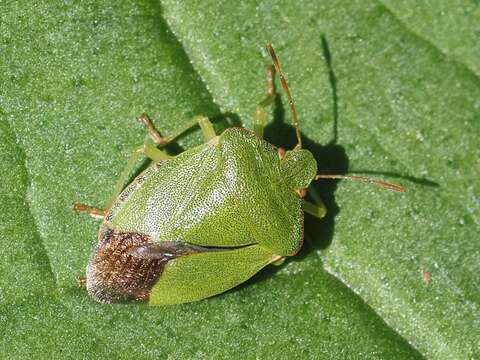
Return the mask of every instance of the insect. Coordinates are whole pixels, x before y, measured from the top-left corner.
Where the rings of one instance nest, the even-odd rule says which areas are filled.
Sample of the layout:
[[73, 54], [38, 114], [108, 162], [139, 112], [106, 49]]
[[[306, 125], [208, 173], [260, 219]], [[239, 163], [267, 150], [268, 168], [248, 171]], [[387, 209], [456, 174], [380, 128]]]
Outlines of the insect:
[[[230, 128], [217, 135], [209, 120], [202, 116], [195, 117], [189, 127], [199, 125], [206, 142], [174, 157], [160, 149], [180, 135], [164, 137], [154, 127], [147, 115], [143, 114], [139, 119], [145, 126], [150, 137], [134, 151], [115, 188], [114, 193], [104, 210], [81, 204], [74, 204], [74, 210], [88, 213], [103, 220], [98, 233], [98, 243], [89, 261], [83, 281], [89, 294], [97, 301], [105, 303], [144, 300], [153, 305], [175, 304], [200, 300], [226, 291], [245, 281], [269, 264], [280, 264], [286, 257], [295, 255], [302, 247], [304, 211], [322, 219], [326, 212], [325, 205], [311, 203], [303, 199], [310, 184], [314, 179], [339, 178], [372, 182], [393, 190], [404, 191], [397, 185], [357, 176], [317, 175], [317, 164], [310, 151], [303, 149], [298, 117], [289, 88], [272, 45], [268, 44], [267, 49], [274, 63], [267, 68], [267, 96], [257, 106], [253, 131], [240, 128]], [[276, 96], [274, 81], [275, 72], [279, 74], [281, 84], [288, 99], [298, 144], [291, 150], [278, 149], [262, 139], [267, 107], [273, 103]], [[153, 163], [124, 188], [124, 184], [142, 154], [151, 159]]]

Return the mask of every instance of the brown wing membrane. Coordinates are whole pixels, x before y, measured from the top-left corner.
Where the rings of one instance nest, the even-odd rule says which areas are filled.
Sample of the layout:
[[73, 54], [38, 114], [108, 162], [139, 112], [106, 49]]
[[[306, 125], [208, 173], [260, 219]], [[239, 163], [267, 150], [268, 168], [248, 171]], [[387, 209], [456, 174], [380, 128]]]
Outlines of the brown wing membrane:
[[87, 290], [92, 297], [98, 301], [107, 303], [134, 300], [141, 300], [148, 299], [149, 292], [160, 276], [169, 257], [146, 258], [139, 256], [133, 256], [129, 253], [152, 242], [146, 234], [118, 232], [104, 228], [100, 231], [98, 245], [87, 267]]
[[120, 232], [103, 227], [100, 231], [98, 244], [96, 250], [91, 258], [87, 268], [86, 286], [89, 293], [97, 301], [106, 303], [148, 299], [152, 288], [156, 283], [161, 275], [167, 262], [172, 259], [201, 252], [220, 251], [225, 251], [225, 248], [209, 248], [177, 242], [171, 242], [153, 243], [148, 235], [129, 232]]

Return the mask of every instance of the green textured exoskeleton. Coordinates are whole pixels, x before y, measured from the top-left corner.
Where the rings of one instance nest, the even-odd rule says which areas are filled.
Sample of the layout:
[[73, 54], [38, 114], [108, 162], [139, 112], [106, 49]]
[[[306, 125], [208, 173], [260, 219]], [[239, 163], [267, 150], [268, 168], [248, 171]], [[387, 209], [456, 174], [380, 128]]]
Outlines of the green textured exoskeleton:
[[[164, 260], [149, 296], [150, 304], [173, 304], [202, 299], [225, 291], [245, 281], [265, 266], [284, 257], [296, 254], [302, 245], [303, 233], [302, 201], [296, 191], [307, 187], [316, 174], [316, 163], [309, 151], [294, 150], [297, 154], [280, 159], [276, 149], [250, 132], [240, 128], [231, 128], [202, 145], [185, 152], [173, 158], [156, 163], [139, 176], [122, 192], [109, 211], [102, 225], [100, 242], [105, 234], [141, 234], [147, 240], [128, 250], [131, 257], [146, 260]], [[105, 292], [105, 276], [98, 272], [97, 260], [98, 256], [94, 255], [87, 272], [87, 287], [96, 298], [109, 301], [112, 296], [111, 291]], [[300, 176], [292, 176], [297, 166], [305, 169]], [[149, 265], [156, 271], [155, 265]]]
[[[285, 257], [295, 255], [303, 244], [303, 210], [321, 218], [326, 214], [323, 204], [314, 204], [304, 201], [305, 190], [316, 177], [317, 165], [311, 153], [301, 148], [301, 140], [297, 117], [289, 90], [272, 47], [267, 45], [275, 66], [268, 68], [268, 95], [257, 107], [254, 132], [239, 128], [231, 128], [217, 135], [206, 117], [195, 117], [187, 128], [199, 124], [206, 139], [205, 143], [173, 157], [159, 149], [177, 137], [163, 137], [155, 130], [151, 121], [144, 113], [139, 120], [147, 127], [150, 138], [135, 150], [117, 185], [106, 211], [79, 204], [74, 205], [77, 211], [85, 211], [103, 220], [99, 233], [98, 244], [88, 264], [85, 282], [89, 294], [101, 303], [134, 300], [148, 300], [151, 305], [177, 304], [203, 299], [226, 291], [245, 281], [267, 265], [281, 263]], [[262, 139], [267, 106], [272, 104], [276, 95], [273, 80], [275, 69], [280, 75], [280, 80], [289, 100], [299, 145], [292, 150], [277, 149]], [[153, 160], [152, 164], [123, 190], [123, 186], [138, 159], [142, 154]]]

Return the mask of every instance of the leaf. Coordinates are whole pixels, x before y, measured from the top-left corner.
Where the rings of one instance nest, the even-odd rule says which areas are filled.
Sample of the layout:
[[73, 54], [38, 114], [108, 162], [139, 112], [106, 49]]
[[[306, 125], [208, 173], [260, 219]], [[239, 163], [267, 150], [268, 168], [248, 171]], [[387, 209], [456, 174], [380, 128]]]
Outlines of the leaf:
[[[264, 2], [165, 2], [142, 1], [117, 4], [102, 2], [9, 2], [1, 15], [0, 110], [1, 189], [0, 342], [0, 357], [5, 358], [192, 358], [469, 359], [478, 357], [479, 298], [478, 227], [480, 220], [480, 194], [478, 182], [480, 87], [476, 36], [480, 6], [474, 2], [439, 2], [435, 8], [411, 2], [282, 2], [275, 0]], [[77, 284], [96, 241], [97, 221], [71, 213], [71, 204], [78, 201], [102, 207], [133, 148], [143, 141], [144, 131], [134, 120], [143, 110], [155, 115], [155, 125], [168, 135], [198, 113], [217, 119], [220, 127], [240, 123], [251, 128], [255, 106], [265, 95], [265, 67], [270, 61], [263, 47], [269, 40], [275, 45], [297, 104], [306, 147], [316, 155], [322, 173], [354, 172], [401, 183], [407, 190], [404, 196], [357, 183], [320, 181], [315, 187], [329, 207], [329, 216], [321, 222], [307, 217], [307, 242], [301, 254], [279, 268], [268, 269], [237, 289], [205, 301], [172, 307], [150, 308], [143, 305], [104, 305], [93, 303]], [[287, 106], [282, 96], [266, 132], [269, 141], [289, 147], [295, 142]], [[201, 140], [197, 130], [181, 138], [175, 152], [198, 144]], [[424, 283], [421, 272], [431, 272], [430, 283]], [[457, 31], [448, 30], [455, 23]]]

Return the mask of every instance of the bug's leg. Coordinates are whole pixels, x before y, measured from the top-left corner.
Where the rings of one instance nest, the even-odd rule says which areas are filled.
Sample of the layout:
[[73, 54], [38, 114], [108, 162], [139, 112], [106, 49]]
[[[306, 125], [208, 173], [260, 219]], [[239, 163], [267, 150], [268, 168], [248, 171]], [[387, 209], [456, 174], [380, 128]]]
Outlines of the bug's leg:
[[212, 124], [208, 118], [204, 116], [197, 116], [192, 119], [192, 120], [196, 121], [201, 129], [202, 132], [204, 137], [207, 142], [213, 138], [216, 137], [216, 134]]
[[171, 157], [165, 152], [157, 148], [152, 142], [151, 134], [149, 132], [149, 136], [142, 145], [138, 146], [133, 152], [127, 164], [123, 170], [114, 188], [113, 194], [107, 203], [106, 208], [109, 208], [118, 195], [123, 189], [126, 182], [133, 169], [134, 169], [141, 155], [144, 155], [148, 158], [155, 162], [157, 162], [170, 159]]
[[324, 217], [325, 217], [327, 211], [325, 206], [323, 202], [319, 205], [303, 200], [303, 210], [307, 213], [311, 215], [320, 219]]
[[145, 112], [137, 119], [143, 124], [144, 124], [152, 141], [157, 144], [163, 147], [167, 145], [181, 135], [190, 129], [196, 126], [200, 127], [204, 136], [207, 141], [211, 139], [216, 136], [215, 132], [211, 123], [207, 117], [203, 116], [195, 116], [174, 134], [167, 136], [162, 136], [159, 131], [156, 130], [151, 120]]
[[78, 212], [84, 212], [97, 219], [103, 219], [107, 211], [92, 207], [84, 204], [76, 203], [73, 206], [73, 211]]
[[269, 105], [272, 105], [275, 99], [276, 95], [275, 84], [274, 86], [275, 67], [271, 65], [267, 67], [267, 96], [257, 105], [256, 109], [254, 125], [254, 131], [258, 137], [263, 139], [264, 128], [267, 114], [266, 109]]
[[191, 128], [198, 125], [201, 129], [207, 141], [216, 136], [215, 132], [211, 123], [207, 117], [201, 116], [196, 116], [181, 129], [177, 133], [167, 137], [162, 136], [155, 128], [151, 120], [145, 112], [137, 119], [145, 125], [148, 135], [144, 143], [134, 150], [126, 166], [122, 172], [115, 186], [114, 191], [111, 197], [108, 201], [106, 207], [109, 208], [121, 191], [122, 191], [127, 180], [132, 171], [135, 167], [141, 155], [144, 155], [153, 161], [157, 162], [170, 159], [171, 157], [165, 152], [157, 148], [156, 145], [162, 146], [166, 146], [180, 135]]
[[278, 256], [275, 260], [270, 263], [275, 266], [279, 266], [283, 264], [285, 261], [286, 257], [282, 256]]
[[145, 127], [147, 131], [149, 136], [153, 142], [159, 145], [164, 146], [168, 144], [168, 143], [172, 141], [173, 140], [168, 137], [166, 137], [162, 136], [158, 130], [156, 130], [151, 119], [150, 119], [146, 113], [142, 113], [138, 119], [137, 120], [142, 123]]
[[303, 210], [311, 215], [316, 217], [320, 219], [324, 217], [327, 213], [327, 209], [325, 205], [320, 197], [313, 187], [308, 188], [308, 193], [315, 203], [313, 203], [303, 200]]

